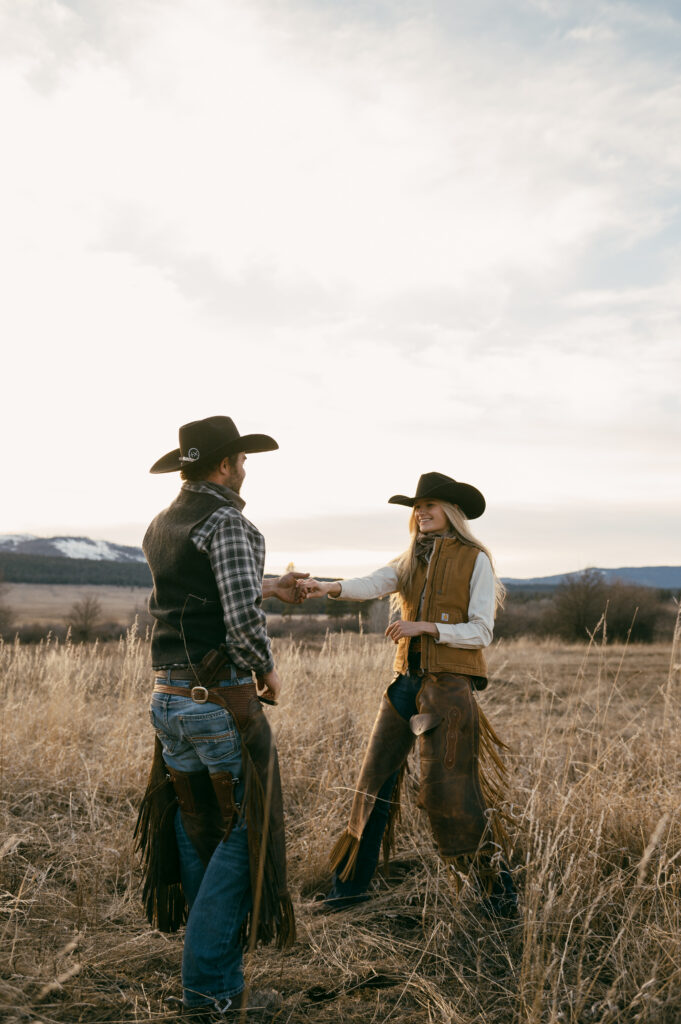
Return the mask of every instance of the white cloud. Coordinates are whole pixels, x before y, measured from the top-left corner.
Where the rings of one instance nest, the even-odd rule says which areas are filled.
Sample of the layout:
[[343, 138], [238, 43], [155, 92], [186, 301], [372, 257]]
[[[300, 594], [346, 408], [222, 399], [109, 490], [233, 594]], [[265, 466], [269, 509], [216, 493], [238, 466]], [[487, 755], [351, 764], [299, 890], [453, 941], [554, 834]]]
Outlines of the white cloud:
[[679, 36], [678, 22], [661, 7], [596, 4], [587, 13], [577, 4], [487, 4], [475, 18], [441, 5], [370, 6], [201, 1], [0, 4], [0, 107], [6, 143], [0, 173], [0, 272], [3, 276], [3, 373], [12, 384], [2, 410], [4, 435], [14, 438], [5, 473], [22, 483], [5, 502], [6, 529], [40, 531], [40, 522], [107, 523], [149, 518], [177, 483], [146, 478], [147, 465], [174, 444], [179, 423], [225, 410], [244, 431], [263, 429], [280, 438], [281, 452], [249, 462], [249, 504], [255, 518], [277, 517], [333, 515], [376, 506], [433, 467], [480, 484], [497, 501], [573, 501], [575, 480], [597, 499], [678, 498], [679, 450], [678, 176], [681, 152], [677, 127], [681, 95], [670, 41]]

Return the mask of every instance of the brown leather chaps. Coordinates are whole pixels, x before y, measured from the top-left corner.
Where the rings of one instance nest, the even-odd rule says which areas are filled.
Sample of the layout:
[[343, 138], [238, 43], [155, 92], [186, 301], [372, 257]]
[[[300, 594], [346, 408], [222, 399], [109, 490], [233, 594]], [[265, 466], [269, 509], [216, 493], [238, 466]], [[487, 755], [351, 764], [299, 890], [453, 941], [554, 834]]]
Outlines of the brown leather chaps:
[[487, 829], [486, 806], [479, 779], [479, 713], [468, 676], [440, 673], [425, 676], [417, 698], [418, 713], [410, 719], [411, 730], [419, 739], [421, 773], [418, 803], [427, 813], [440, 854], [447, 859], [476, 852]]
[[179, 877], [179, 865], [173, 825], [175, 810], [179, 805], [185, 830], [205, 866], [220, 840], [227, 838], [237, 819], [237, 813], [245, 818], [247, 826], [253, 906], [244, 925], [242, 941], [248, 943], [275, 941], [281, 949], [295, 941], [295, 921], [287, 884], [283, 802], [277, 752], [272, 733], [253, 684], [210, 688], [199, 686], [190, 689], [157, 683], [155, 691], [184, 696], [190, 695], [200, 703], [215, 703], [226, 708], [232, 715], [241, 737], [244, 781], [244, 795], [241, 809], [234, 804], [233, 780], [229, 771], [211, 775], [206, 771], [184, 773], [170, 770], [162, 761], [161, 745], [156, 738], [154, 762], [138, 818], [135, 835], [142, 857], [145, 877], [143, 896], [149, 921], [163, 930], [172, 931], [178, 928], [187, 915]]
[[376, 801], [378, 792], [389, 777], [402, 768], [415, 741], [408, 723], [397, 711], [385, 692], [383, 696], [369, 741], [355, 790], [349, 822], [346, 830], [336, 844], [330, 856], [330, 869], [335, 870], [343, 864], [340, 876], [343, 881], [352, 877], [359, 848], [359, 843]]
[[[498, 751], [505, 747], [478, 708], [468, 676], [440, 673], [425, 675], [416, 698], [417, 713], [407, 722], [395, 709], [387, 696], [383, 696], [358, 779], [348, 826], [330, 854], [331, 870], [338, 870], [341, 882], [352, 878], [361, 838], [381, 787], [390, 775], [404, 766], [414, 740], [418, 736], [420, 761], [419, 805], [426, 811], [441, 857], [450, 862], [462, 857], [458, 866], [463, 867], [464, 859], [482, 855], [488, 860], [499, 849], [505, 847], [504, 815], [497, 810], [503, 799], [505, 772]], [[486, 766], [481, 782], [480, 760], [481, 737]], [[391, 823], [397, 810], [394, 805], [391, 809]]]

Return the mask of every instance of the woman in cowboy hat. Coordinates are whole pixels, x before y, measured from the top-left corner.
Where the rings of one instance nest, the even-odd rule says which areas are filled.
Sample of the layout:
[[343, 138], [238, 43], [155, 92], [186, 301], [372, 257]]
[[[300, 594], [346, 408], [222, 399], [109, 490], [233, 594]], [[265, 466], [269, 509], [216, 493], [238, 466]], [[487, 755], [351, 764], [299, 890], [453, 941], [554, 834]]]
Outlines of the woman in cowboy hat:
[[498, 750], [503, 746], [477, 705], [472, 692], [487, 686], [487, 670], [483, 650], [492, 640], [495, 609], [503, 603], [504, 588], [495, 573], [489, 551], [472, 535], [467, 522], [482, 515], [486, 500], [477, 488], [434, 471], [420, 476], [415, 496], [395, 495], [388, 502], [411, 507], [410, 543], [403, 555], [367, 576], [329, 583], [309, 579], [300, 585], [308, 595], [360, 601], [388, 596], [400, 616], [387, 627], [386, 635], [396, 643], [395, 677], [383, 697], [360, 772], [348, 825], [332, 852], [333, 884], [324, 904], [327, 909], [343, 909], [364, 900], [378, 860], [382, 840], [387, 858], [392, 841], [402, 775], [415, 738], [419, 737], [421, 768], [419, 803], [428, 813], [433, 834], [443, 858], [460, 872], [474, 866], [486, 889], [485, 908], [491, 914], [516, 916], [518, 900], [506, 862], [502, 801], [504, 773]]

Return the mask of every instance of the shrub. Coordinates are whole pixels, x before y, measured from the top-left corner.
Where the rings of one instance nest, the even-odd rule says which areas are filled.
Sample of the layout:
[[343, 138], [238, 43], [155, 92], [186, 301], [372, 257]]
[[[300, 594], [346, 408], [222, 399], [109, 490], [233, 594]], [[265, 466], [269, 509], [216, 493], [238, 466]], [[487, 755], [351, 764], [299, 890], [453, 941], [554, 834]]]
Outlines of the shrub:
[[507, 597], [504, 609], [497, 614], [494, 629], [494, 636], [498, 639], [509, 639], [524, 636], [542, 637], [552, 632], [551, 626], [553, 607], [552, 598], [543, 595], [531, 600], [526, 599], [525, 595], [515, 595], [512, 590]]
[[72, 631], [73, 639], [77, 641], [88, 641], [94, 639], [97, 628], [101, 622], [103, 612], [102, 605], [98, 598], [91, 596], [87, 596], [72, 605], [67, 619]]
[[0, 569], [0, 637], [8, 637], [12, 630], [14, 620], [14, 616], [11, 607], [7, 602], [7, 598], [9, 593], [9, 588], [4, 581], [4, 575]]
[[608, 602], [606, 614], [607, 630], [607, 637], [614, 641], [624, 641], [629, 637], [630, 641], [649, 643], [653, 641], [657, 622], [661, 611], [656, 591], [648, 587], [616, 582], [608, 588]]
[[591, 635], [603, 619], [605, 625], [606, 640], [619, 642], [629, 639], [634, 642], [652, 642], [661, 610], [657, 592], [649, 587], [619, 582], [607, 584], [596, 570], [590, 569], [571, 577], [557, 588], [553, 601], [553, 607], [546, 619], [547, 630], [567, 640], [582, 640]]
[[275, 638], [291, 638], [297, 641], [323, 637], [328, 633], [360, 633], [358, 615], [332, 619], [326, 616], [315, 616], [293, 615], [284, 617], [278, 616], [268, 616], [267, 628], [269, 636]]

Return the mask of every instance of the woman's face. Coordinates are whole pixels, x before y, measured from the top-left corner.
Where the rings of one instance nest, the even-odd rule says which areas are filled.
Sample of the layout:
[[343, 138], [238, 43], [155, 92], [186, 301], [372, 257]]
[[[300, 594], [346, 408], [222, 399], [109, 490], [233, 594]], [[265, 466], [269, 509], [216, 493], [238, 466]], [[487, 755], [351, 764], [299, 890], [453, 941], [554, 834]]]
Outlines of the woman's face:
[[414, 503], [414, 511], [417, 524], [420, 532], [425, 534], [443, 532], [448, 528], [448, 521], [442, 508], [439, 502], [435, 500], [420, 499]]

